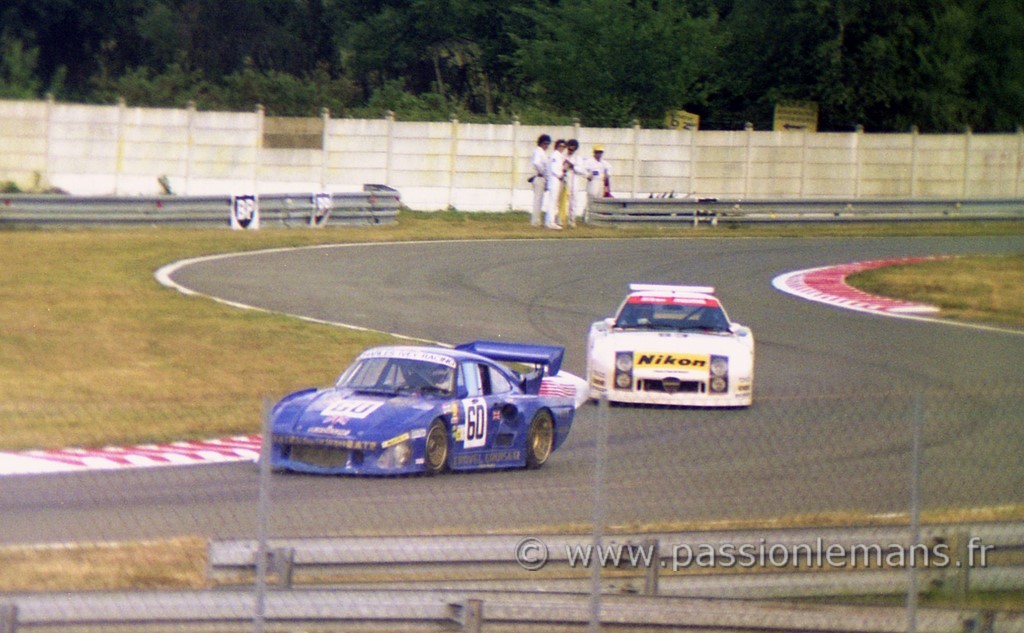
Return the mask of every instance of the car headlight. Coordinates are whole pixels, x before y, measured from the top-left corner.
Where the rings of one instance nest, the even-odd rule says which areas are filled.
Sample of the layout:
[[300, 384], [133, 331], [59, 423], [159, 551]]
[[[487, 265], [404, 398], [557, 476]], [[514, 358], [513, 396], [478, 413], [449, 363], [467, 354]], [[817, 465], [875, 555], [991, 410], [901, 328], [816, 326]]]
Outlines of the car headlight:
[[617, 352], [615, 359], [615, 367], [614, 384], [616, 389], [631, 389], [633, 385], [633, 377], [632, 373], [633, 363], [633, 352]]
[[377, 461], [377, 467], [384, 469], [395, 469], [407, 466], [411, 462], [413, 451], [409, 441], [403, 441], [384, 450]]
[[725, 376], [728, 371], [728, 360], [724, 357], [714, 357], [710, 364], [710, 371], [713, 376]]
[[728, 357], [724, 356], [711, 355], [709, 369], [710, 373], [708, 386], [711, 393], [724, 394], [728, 392], [729, 386], [729, 366]]

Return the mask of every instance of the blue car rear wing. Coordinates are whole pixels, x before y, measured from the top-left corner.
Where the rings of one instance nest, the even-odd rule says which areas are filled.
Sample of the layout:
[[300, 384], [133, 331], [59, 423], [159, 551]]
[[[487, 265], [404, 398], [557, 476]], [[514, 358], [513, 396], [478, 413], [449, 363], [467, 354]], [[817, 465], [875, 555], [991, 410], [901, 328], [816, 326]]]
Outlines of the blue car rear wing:
[[455, 349], [472, 353], [497, 361], [526, 363], [543, 366], [546, 371], [547, 375], [554, 376], [560, 371], [565, 349], [563, 347], [531, 344], [490, 341], [476, 341], [456, 346]]

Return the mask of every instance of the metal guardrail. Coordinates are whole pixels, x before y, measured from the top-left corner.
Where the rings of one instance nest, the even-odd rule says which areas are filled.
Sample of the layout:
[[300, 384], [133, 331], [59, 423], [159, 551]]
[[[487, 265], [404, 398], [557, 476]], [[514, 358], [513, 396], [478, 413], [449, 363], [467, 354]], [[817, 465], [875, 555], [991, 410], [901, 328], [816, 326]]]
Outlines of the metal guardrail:
[[787, 199], [769, 200], [734, 200], [653, 197], [649, 198], [591, 198], [588, 207], [588, 222], [599, 225], [678, 224], [702, 224], [716, 225], [723, 223], [937, 221], [976, 220], [1024, 220], [1024, 199], [989, 199], [967, 200], [942, 199], [800, 200]]
[[[267, 545], [269, 567], [280, 586], [291, 587], [297, 574], [355, 587], [385, 587], [399, 582], [423, 588], [487, 587], [504, 590], [566, 591], [585, 590], [594, 564], [602, 566], [602, 591], [697, 597], [736, 598], [778, 598], [906, 593], [909, 577], [907, 566], [886, 555], [883, 566], [874, 565], [876, 554], [913, 554], [919, 588], [964, 596], [970, 590], [998, 591], [1024, 589], [1024, 522], [923, 526], [914, 552], [907, 527], [855, 527], [661, 533], [608, 536], [602, 544], [607, 560], [598, 563], [600, 553], [590, 548], [587, 535], [554, 535], [524, 538], [515, 535], [402, 537], [353, 537], [271, 540]], [[258, 543], [250, 540], [213, 540], [208, 544], [207, 573], [210, 582], [247, 582], [256, 566]], [[756, 556], [751, 566], [741, 565], [744, 550]], [[590, 564], [581, 564], [583, 552], [590, 552]], [[781, 554], [789, 555], [789, 564], [778, 565]], [[715, 555], [716, 565], [702, 564]]]
[[[1024, 586], [1024, 521], [922, 526], [913, 539], [907, 526], [703, 531], [608, 535], [601, 542], [636, 552], [651, 546], [653, 555], [641, 565], [621, 561], [603, 570], [600, 593], [595, 597], [590, 567], [569, 565], [574, 547], [589, 543], [589, 535], [377, 537], [310, 538], [271, 540], [263, 550], [251, 540], [212, 540], [208, 548], [208, 572], [213, 580], [248, 573], [247, 586], [223, 586], [199, 591], [38, 593], [0, 595], [0, 633], [37, 630], [90, 631], [146, 630], [151, 631], [245, 630], [256, 621], [277, 627], [319, 625], [356, 626], [362, 631], [481, 630], [542, 631], [583, 627], [596, 621], [609, 630], [800, 631], [883, 633], [902, 631], [1024, 633], [1024, 613], [985, 609], [852, 605], [786, 601], [797, 597], [934, 590], [947, 591], [955, 599], [968, 589], [1017, 590]], [[733, 574], [725, 570], [686, 569], [668, 574], [682, 547], [723, 550], [745, 546], [815, 553], [818, 562], [829, 552], [855, 555], [855, 547], [879, 547], [884, 553], [911, 549], [913, 543], [948, 557], [947, 565], [923, 565], [912, 584], [909, 567], [852, 568], [845, 564], [833, 569], [810, 560], [809, 569], [779, 564]], [[328, 585], [292, 587], [292, 572], [301, 570], [345, 572], [352, 580]], [[268, 572], [284, 581], [264, 592], [252, 578], [259, 550], [272, 554]], [[983, 556], [979, 569], [962, 563]]]
[[[213, 196], [73, 196], [54, 194], [0, 194], [0, 226], [139, 225], [172, 225], [218, 227], [230, 227], [234, 197], [225, 195]], [[260, 225], [289, 227], [337, 225], [389, 224], [395, 222], [401, 205], [399, 192], [385, 185], [364, 185], [364, 192], [321, 194], [321, 207], [317, 206], [318, 193], [264, 194], [258, 196]], [[329, 197], [329, 212], [324, 216], [324, 196]]]
[[[267, 593], [260, 620], [275, 626], [321, 624], [357, 626], [359, 631], [420, 631], [459, 630], [471, 633], [494, 630], [537, 631], [584, 629], [593, 619], [594, 604], [587, 594], [548, 594], [475, 591], [369, 591], [329, 590], [274, 591]], [[918, 608], [911, 629], [906, 607], [828, 605], [766, 601], [689, 599], [617, 595], [601, 597], [598, 616], [602, 630], [608, 630], [793, 631], [895, 633], [915, 630], [921, 633], [981, 632], [1024, 633], [1024, 614], [949, 608]], [[253, 593], [231, 589], [200, 592], [159, 592], [54, 594], [18, 596], [0, 611], [11, 628], [3, 633], [37, 629], [68, 631], [128, 631], [250, 630], [254, 617]]]

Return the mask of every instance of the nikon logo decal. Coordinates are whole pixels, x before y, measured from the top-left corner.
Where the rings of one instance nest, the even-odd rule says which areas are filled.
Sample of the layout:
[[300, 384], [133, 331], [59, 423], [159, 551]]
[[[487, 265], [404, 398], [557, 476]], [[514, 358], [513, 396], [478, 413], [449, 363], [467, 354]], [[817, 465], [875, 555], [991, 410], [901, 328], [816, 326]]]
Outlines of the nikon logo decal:
[[635, 352], [634, 363], [637, 368], [662, 368], [708, 370], [709, 357], [706, 355]]

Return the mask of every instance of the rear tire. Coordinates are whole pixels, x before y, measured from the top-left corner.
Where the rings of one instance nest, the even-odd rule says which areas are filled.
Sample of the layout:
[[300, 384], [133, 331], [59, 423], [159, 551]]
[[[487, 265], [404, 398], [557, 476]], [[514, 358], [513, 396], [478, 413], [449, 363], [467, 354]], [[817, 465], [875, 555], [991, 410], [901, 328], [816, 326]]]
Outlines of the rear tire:
[[424, 474], [431, 476], [444, 472], [448, 470], [448, 459], [450, 451], [449, 436], [446, 425], [439, 418], [432, 421], [425, 438], [424, 461]]
[[547, 461], [553, 449], [554, 437], [554, 423], [552, 415], [548, 410], [541, 410], [535, 414], [530, 424], [526, 440], [526, 469], [538, 469]]

